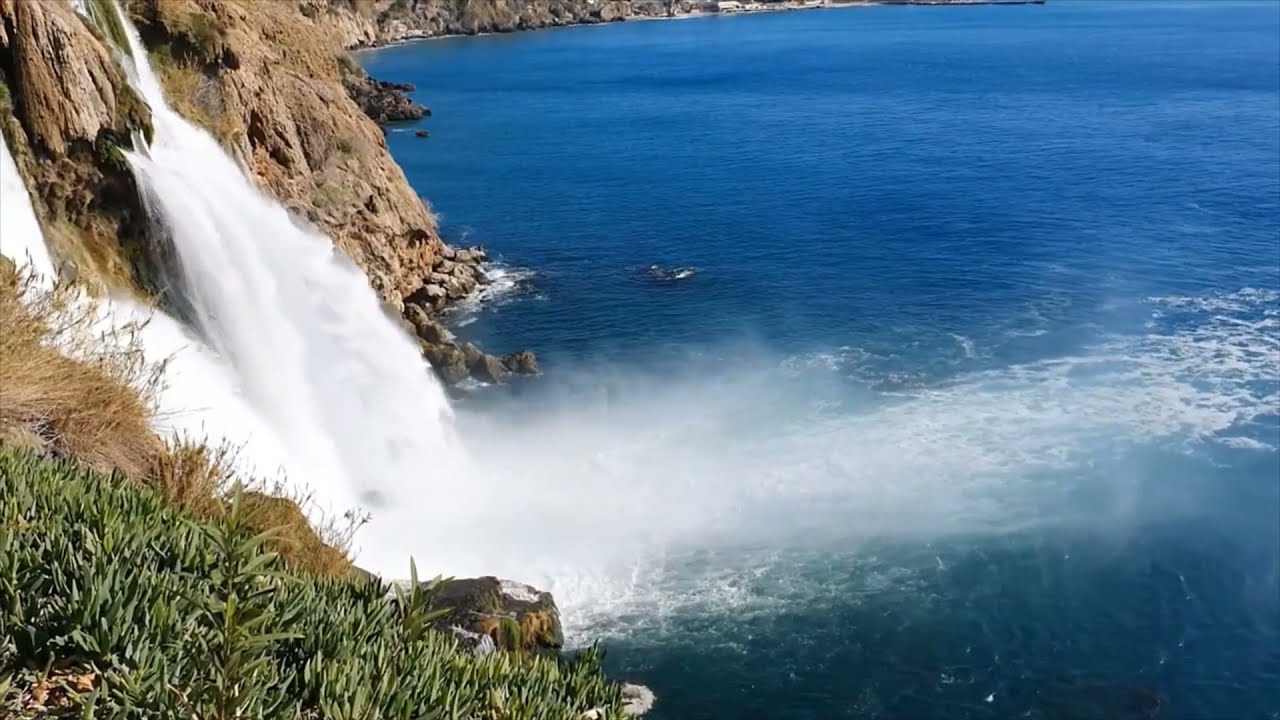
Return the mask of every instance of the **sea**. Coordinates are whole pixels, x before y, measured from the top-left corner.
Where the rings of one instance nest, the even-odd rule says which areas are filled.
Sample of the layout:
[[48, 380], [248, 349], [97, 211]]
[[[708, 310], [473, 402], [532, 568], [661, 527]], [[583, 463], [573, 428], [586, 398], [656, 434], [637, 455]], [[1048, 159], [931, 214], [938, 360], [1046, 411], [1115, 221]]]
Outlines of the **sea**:
[[448, 316], [455, 333], [494, 352], [535, 351], [543, 375], [504, 387], [471, 387], [455, 400], [459, 430], [473, 456], [504, 468], [510, 512], [476, 513], [522, 578], [556, 593], [571, 644], [604, 643], [609, 673], [657, 693], [652, 720], [1001, 719], [1070, 720], [1263, 720], [1280, 718], [1280, 3], [1270, 0], [1052, 0], [1041, 6], [873, 6], [617, 24], [412, 42], [358, 55], [375, 78], [414, 83], [431, 117], [388, 129], [387, 143], [412, 185], [432, 206], [450, 243], [485, 246], [495, 261], [486, 293]]

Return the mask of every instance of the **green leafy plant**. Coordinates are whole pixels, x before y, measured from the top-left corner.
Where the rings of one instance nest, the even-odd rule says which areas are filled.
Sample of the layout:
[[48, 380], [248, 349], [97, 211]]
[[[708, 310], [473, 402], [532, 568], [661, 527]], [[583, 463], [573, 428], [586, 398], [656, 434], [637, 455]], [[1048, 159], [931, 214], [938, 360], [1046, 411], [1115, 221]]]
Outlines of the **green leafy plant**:
[[33, 690], [63, 683], [57, 712], [88, 718], [161, 718], [327, 720], [577, 720], [588, 710], [598, 710], [601, 718], [621, 718], [621, 689], [602, 674], [603, 652], [596, 646], [565, 658], [501, 652], [476, 657], [432, 624], [441, 609], [434, 606], [443, 580], [419, 581], [417, 567], [411, 562], [409, 583], [397, 589], [375, 578], [321, 578], [293, 571], [270, 548], [274, 533], [261, 530], [244, 493], [234, 493], [225, 513], [204, 522], [183, 512], [154, 491], [129, 481], [23, 451], [0, 449], [0, 717], [53, 717], [51, 709], [33, 704]]

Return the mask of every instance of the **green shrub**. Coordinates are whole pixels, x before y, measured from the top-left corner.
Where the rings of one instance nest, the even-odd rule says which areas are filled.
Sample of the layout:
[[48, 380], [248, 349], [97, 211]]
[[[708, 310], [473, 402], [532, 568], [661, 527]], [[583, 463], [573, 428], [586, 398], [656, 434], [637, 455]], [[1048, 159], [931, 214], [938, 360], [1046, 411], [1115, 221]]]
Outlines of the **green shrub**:
[[596, 647], [565, 659], [501, 653], [478, 657], [462, 650], [452, 636], [425, 627], [429, 591], [389, 598], [391, 588], [377, 579], [318, 579], [289, 572], [267, 547], [271, 533], [251, 535], [252, 512], [237, 502], [213, 524], [193, 520], [150, 491], [126, 481], [20, 451], [0, 451], [0, 717], [56, 717], [48, 702], [70, 715], [93, 718], [256, 718], [360, 720], [577, 720], [586, 709], [603, 708], [602, 717], [621, 718], [619, 687], [603, 678]]

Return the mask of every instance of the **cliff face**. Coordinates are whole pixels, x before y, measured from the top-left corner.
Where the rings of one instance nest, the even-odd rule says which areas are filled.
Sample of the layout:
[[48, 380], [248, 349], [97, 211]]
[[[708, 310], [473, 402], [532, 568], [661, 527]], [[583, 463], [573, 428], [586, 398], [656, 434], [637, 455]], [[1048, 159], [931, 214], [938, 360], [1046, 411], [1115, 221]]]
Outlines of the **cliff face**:
[[146, 221], [133, 180], [117, 147], [128, 144], [131, 129], [149, 129], [149, 112], [130, 89], [102, 39], [64, 2], [33, 2], [29, 0], [0, 0], [0, 80], [7, 89], [7, 101], [0, 101], [0, 125], [20, 171], [27, 180], [37, 215], [41, 219], [49, 243], [60, 257], [73, 261], [85, 279], [136, 285], [135, 266], [129, 260], [144, 241]]
[[[172, 106], [207, 129], [245, 166], [261, 188], [329, 235], [366, 273], [380, 296], [394, 304], [421, 288], [442, 249], [434, 217], [389, 155], [383, 133], [349, 96], [340, 79], [353, 68], [330, 24], [307, 17], [297, 2], [245, 0], [128, 0], [126, 7], [137, 26]], [[0, 0], [0, 73], [7, 90], [0, 121], [56, 254], [74, 260], [81, 273], [113, 283], [160, 289], [148, 282], [145, 215], [119, 148], [129, 146], [133, 128], [149, 132], [149, 110], [136, 97], [113, 59], [114, 47], [95, 26], [75, 13], [67, 0]], [[104, 0], [93, 0], [99, 10], [111, 8]]]
[[704, 4], [693, 0], [299, 0], [305, 13], [328, 24], [346, 47], [374, 46], [410, 38], [494, 32], [507, 32], [556, 26], [617, 21], [632, 17], [665, 17], [688, 13]]

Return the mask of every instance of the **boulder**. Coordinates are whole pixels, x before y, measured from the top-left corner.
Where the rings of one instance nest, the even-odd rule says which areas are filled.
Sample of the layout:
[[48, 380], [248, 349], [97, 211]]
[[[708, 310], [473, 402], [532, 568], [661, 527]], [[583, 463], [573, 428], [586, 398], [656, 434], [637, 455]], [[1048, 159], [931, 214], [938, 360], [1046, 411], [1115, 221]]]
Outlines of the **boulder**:
[[459, 347], [450, 343], [439, 345], [426, 345], [423, 349], [423, 354], [444, 383], [450, 385], [455, 384], [468, 377], [468, 366], [465, 355]]
[[452, 274], [453, 272], [459, 265], [455, 262], [446, 258], [438, 259], [433, 268], [433, 273], [438, 273], [446, 276]]
[[442, 245], [437, 257], [437, 264], [440, 259], [447, 260], [454, 260], [456, 256], [456, 252], [455, 249], [447, 245]]
[[439, 345], [448, 342], [450, 338], [450, 334], [444, 326], [432, 319], [427, 311], [418, 304], [409, 303], [405, 305], [404, 316], [410, 324], [417, 336], [426, 343], [430, 345]]
[[462, 352], [467, 366], [470, 367], [481, 359], [484, 354], [475, 344], [468, 342], [460, 346]]
[[474, 291], [478, 284], [474, 277], [468, 276], [459, 276], [455, 275], [449, 277], [444, 286], [447, 292], [448, 297], [455, 299], [460, 299], [469, 295]]
[[479, 381], [489, 383], [504, 383], [510, 374], [501, 360], [491, 354], [482, 354], [474, 363], [469, 366], [471, 376]]
[[502, 364], [504, 368], [512, 373], [530, 375], [538, 374], [540, 371], [535, 354], [527, 350], [509, 354], [502, 358]]
[[426, 307], [435, 307], [441, 304], [447, 296], [447, 291], [441, 285], [428, 282], [405, 298], [405, 303], [415, 304]]
[[489, 637], [498, 649], [522, 651], [557, 650], [563, 646], [564, 640], [558, 609], [551, 594], [526, 585], [490, 577], [446, 580], [431, 600], [431, 607], [449, 610], [436, 622], [440, 628], [456, 633], [453, 629]]
[[625, 682], [622, 686], [622, 697], [624, 702], [623, 713], [628, 716], [640, 716], [649, 712], [655, 703], [656, 695], [646, 686]]

